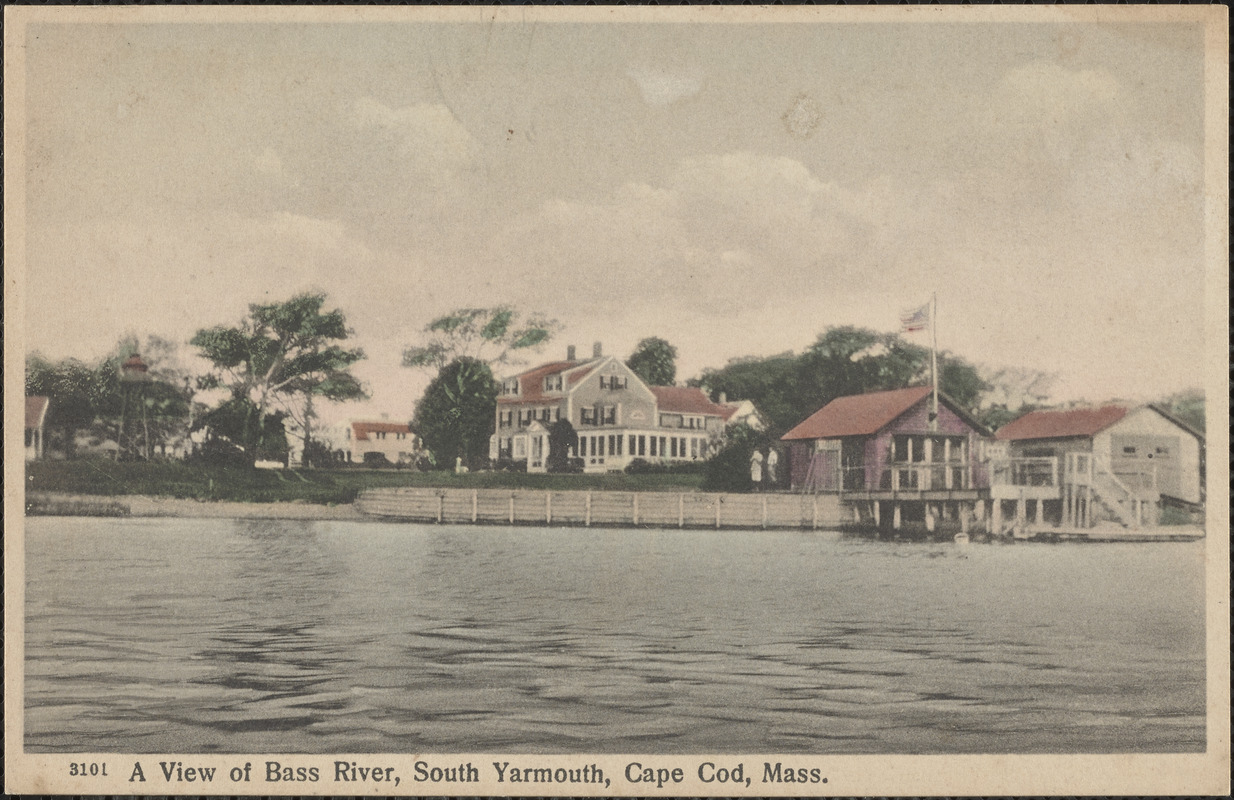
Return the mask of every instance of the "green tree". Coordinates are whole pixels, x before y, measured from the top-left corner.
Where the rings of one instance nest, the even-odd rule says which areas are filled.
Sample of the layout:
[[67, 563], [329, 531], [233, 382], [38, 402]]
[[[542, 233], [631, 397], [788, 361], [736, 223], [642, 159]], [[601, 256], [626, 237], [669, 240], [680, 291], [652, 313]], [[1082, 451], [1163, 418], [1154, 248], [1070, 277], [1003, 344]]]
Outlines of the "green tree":
[[1206, 419], [1206, 405], [1204, 392], [1196, 388], [1190, 388], [1174, 394], [1157, 403], [1161, 407], [1177, 418], [1201, 433], [1205, 433]]
[[724, 367], [717, 369], [705, 369], [700, 377], [689, 381], [690, 385], [701, 387], [716, 401], [723, 394], [727, 400], [751, 400], [759, 410], [771, 429], [780, 432], [785, 431], [800, 421], [799, 412], [800, 402], [796, 396], [796, 356], [789, 352], [765, 358], [747, 357], [730, 360]]
[[573, 425], [567, 419], [563, 418], [553, 423], [549, 429], [549, 453], [545, 464], [547, 472], [553, 473], [570, 472], [570, 452], [577, 453], [578, 437]]
[[[930, 350], [905, 341], [898, 335], [852, 326], [829, 327], [798, 357], [791, 352], [767, 358], [736, 359], [720, 370], [706, 370], [696, 384], [705, 388], [715, 400], [722, 391], [730, 400], [747, 399], [752, 401], [768, 421], [770, 432], [778, 434], [792, 427], [836, 397], [902, 388], [930, 381]], [[968, 411], [975, 407], [988, 386], [981, 378], [975, 367], [960, 357], [945, 352], [938, 355], [940, 389]]]
[[306, 398], [320, 392], [333, 381], [342, 381], [349, 367], [364, 357], [361, 349], [346, 349], [339, 344], [350, 335], [342, 310], [322, 311], [326, 295], [307, 292], [280, 303], [249, 305], [249, 315], [236, 326], [218, 326], [198, 331], [190, 342], [214, 365], [211, 384], [230, 388], [233, 401], [245, 400], [249, 402], [236, 407], [243, 415], [236, 443], [242, 447], [250, 463], [256, 462], [259, 443], [270, 440], [268, 427], [275, 416], [271, 412], [275, 404], [294, 396]]
[[649, 337], [641, 340], [625, 364], [645, 383], [649, 385], [673, 386], [675, 382], [677, 349], [667, 341], [658, 337]]
[[76, 433], [89, 427], [96, 418], [99, 393], [99, 378], [97, 370], [76, 359], [66, 359], [56, 362], [50, 361], [37, 352], [26, 357], [25, 394], [47, 396], [50, 401], [45, 423], [49, 431], [59, 431], [62, 451], [68, 458], [76, 454]]
[[258, 459], [281, 461], [285, 459], [288, 448], [284, 424], [285, 414], [281, 411], [265, 414], [256, 439], [246, 441], [245, 437], [251, 436], [253, 428], [252, 421], [258, 413], [252, 400], [243, 395], [234, 395], [196, 419], [194, 429], [204, 429], [207, 433], [207, 453], [218, 449], [218, 444], [225, 443], [241, 448], [244, 463], [251, 465]]
[[489, 308], [460, 308], [435, 319], [424, 328], [426, 343], [405, 348], [403, 354], [403, 366], [440, 370], [458, 359], [469, 359], [493, 366], [513, 363], [524, 352], [536, 352], [560, 330], [559, 322], [535, 314], [521, 320], [521, 313], [508, 306]]
[[443, 367], [430, 383], [416, 408], [413, 427], [440, 468], [452, 468], [457, 457], [471, 469], [482, 465], [487, 458], [489, 438], [492, 432], [498, 387], [488, 364], [473, 358], [458, 358]]
[[757, 449], [765, 448], [772, 438], [765, 433], [757, 431], [744, 424], [734, 425], [729, 431], [723, 447], [707, 462], [701, 487], [703, 491], [722, 492], [746, 492], [754, 488], [750, 476], [750, 463], [753, 452]]

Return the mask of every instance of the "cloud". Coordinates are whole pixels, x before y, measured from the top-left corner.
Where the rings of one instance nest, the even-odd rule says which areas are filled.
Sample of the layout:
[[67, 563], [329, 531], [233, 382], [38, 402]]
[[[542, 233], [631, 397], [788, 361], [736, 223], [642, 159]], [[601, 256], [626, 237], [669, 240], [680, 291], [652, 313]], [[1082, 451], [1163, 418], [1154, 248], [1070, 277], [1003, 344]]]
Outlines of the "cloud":
[[370, 97], [362, 97], [352, 105], [351, 120], [355, 127], [363, 131], [394, 137], [398, 159], [395, 163], [408, 169], [441, 178], [471, 166], [476, 156], [476, 142], [451, 111], [445, 105], [421, 103], [399, 108], [391, 108]]
[[627, 70], [627, 74], [637, 84], [644, 100], [651, 105], [660, 107], [669, 105], [698, 93], [702, 87], [699, 80], [691, 76], [673, 74], [663, 71], [645, 67], [638, 67]]

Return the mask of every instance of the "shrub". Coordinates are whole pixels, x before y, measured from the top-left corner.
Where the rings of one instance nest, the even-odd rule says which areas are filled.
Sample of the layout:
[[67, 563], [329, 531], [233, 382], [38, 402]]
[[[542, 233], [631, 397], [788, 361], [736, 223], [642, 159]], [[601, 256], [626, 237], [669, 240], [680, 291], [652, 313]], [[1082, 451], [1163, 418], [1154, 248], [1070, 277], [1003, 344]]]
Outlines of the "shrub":
[[251, 461], [240, 447], [220, 439], [209, 439], [196, 449], [189, 460], [193, 463], [214, 466], [239, 467], [251, 468]]
[[626, 474], [637, 475], [704, 474], [707, 469], [707, 462], [703, 461], [677, 462], [651, 462], [637, 457], [629, 463], [624, 470]]
[[391, 466], [391, 463], [384, 453], [376, 452], [365, 452], [363, 459], [364, 466], [375, 467], [380, 467]]

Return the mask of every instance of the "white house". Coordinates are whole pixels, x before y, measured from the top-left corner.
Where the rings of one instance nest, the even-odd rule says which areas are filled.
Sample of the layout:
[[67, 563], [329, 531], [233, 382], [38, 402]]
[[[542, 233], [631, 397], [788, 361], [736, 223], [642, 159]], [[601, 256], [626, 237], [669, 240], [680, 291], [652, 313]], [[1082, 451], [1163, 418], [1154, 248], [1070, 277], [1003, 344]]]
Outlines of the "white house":
[[418, 437], [412, 432], [408, 423], [391, 422], [387, 419], [377, 420], [352, 420], [344, 430], [343, 452], [345, 461], [353, 463], [379, 462], [383, 460], [392, 464], [411, 464], [421, 448]]
[[636, 459], [659, 462], [687, 462], [704, 460], [711, 455], [736, 409], [713, 403], [699, 388], [648, 386], [618, 358], [603, 355], [598, 343], [590, 360], [577, 360], [572, 346], [564, 360], [546, 363], [503, 380], [497, 403], [495, 431], [490, 441], [490, 458], [495, 461], [526, 462], [528, 472], [546, 472], [550, 453], [549, 430], [558, 420], [568, 420], [577, 435], [577, 450], [567, 456], [582, 458], [585, 472], [619, 471]]

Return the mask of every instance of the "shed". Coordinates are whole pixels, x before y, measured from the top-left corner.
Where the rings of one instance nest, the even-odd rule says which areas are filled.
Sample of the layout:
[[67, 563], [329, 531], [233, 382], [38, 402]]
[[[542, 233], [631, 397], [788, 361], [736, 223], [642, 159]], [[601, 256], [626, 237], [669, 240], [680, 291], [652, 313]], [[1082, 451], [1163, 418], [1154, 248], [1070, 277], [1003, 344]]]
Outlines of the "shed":
[[1012, 458], [1057, 458], [1072, 453], [1091, 453], [1099, 470], [1109, 472], [1129, 487], [1154, 490], [1164, 497], [1199, 505], [1204, 499], [1203, 483], [1204, 435], [1156, 405], [1132, 406], [1111, 404], [1100, 407], [1033, 411], [1007, 424], [996, 432], [996, 440], [1007, 442]]
[[971, 490], [988, 485], [984, 469], [978, 457], [981, 443], [991, 434], [946, 394], [940, 393], [937, 425], [930, 425], [930, 386], [917, 387], [847, 396], [834, 399], [781, 437], [789, 446], [789, 478], [793, 488], [826, 492], [909, 492]]

